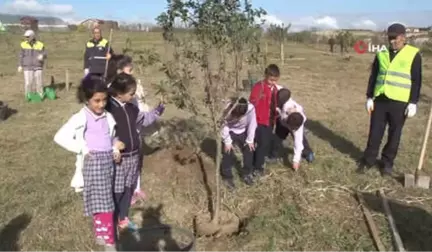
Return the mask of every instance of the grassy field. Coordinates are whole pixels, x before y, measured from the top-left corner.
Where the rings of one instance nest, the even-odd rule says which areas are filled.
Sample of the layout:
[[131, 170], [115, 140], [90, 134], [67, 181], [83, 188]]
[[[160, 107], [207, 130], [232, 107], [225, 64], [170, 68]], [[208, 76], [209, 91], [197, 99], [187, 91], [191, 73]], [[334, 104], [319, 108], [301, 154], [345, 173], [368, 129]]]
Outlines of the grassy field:
[[[253, 187], [249, 188], [238, 182], [239, 188], [235, 193], [223, 192], [224, 208], [237, 214], [245, 224], [241, 235], [218, 238], [197, 238], [195, 250], [375, 250], [360, 208], [352, 194], [352, 190], [361, 190], [380, 230], [381, 238], [388, 250], [393, 250], [389, 228], [380, 201], [374, 194], [377, 189], [384, 188], [390, 198], [394, 217], [407, 251], [432, 250], [432, 215], [432, 197], [427, 190], [407, 189], [396, 179], [383, 179], [375, 169], [362, 176], [355, 174], [356, 160], [360, 157], [367, 139], [369, 119], [364, 107], [366, 87], [372, 55], [354, 56], [346, 61], [339, 55], [329, 55], [318, 48], [290, 44], [285, 46], [286, 54], [293, 57], [282, 66], [281, 84], [291, 89], [294, 99], [304, 106], [308, 119], [308, 137], [316, 156], [316, 161], [309, 165], [304, 163], [297, 174], [283, 164], [267, 167], [269, 174]], [[87, 34], [42, 33], [41, 38], [46, 45], [49, 57], [44, 75], [46, 86], [53, 75], [56, 84], [65, 82], [64, 71], [69, 68], [72, 90], [58, 90], [59, 99], [36, 104], [29, 104], [23, 100], [23, 75], [16, 73], [20, 36], [0, 36], [0, 50], [3, 54], [0, 68], [0, 99], [18, 112], [0, 124], [0, 149], [4, 150], [0, 163], [0, 250], [94, 250], [91, 221], [83, 217], [82, 198], [73, 192], [69, 185], [74, 169], [74, 156], [54, 144], [53, 137], [56, 131], [81, 106], [76, 103], [75, 90], [82, 73], [82, 57]], [[214, 177], [212, 140], [207, 139], [203, 147], [206, 153], [202, 166], [199, 161], [183, 165], [175, 161], [176, 154], [183, 151], [165, 147], [145, 157], [142, 181], [142, 186], [149, 196], [149, 200], [134, 209], [134, 218], [142, 219], [142, 226], [157, 224], [170, 225], [191, 230], [193, 216], [207, 207], [206, 187], [203, 178], [203, 170], [210, 179]], [[406, 122], [395, 168], [398, 174], [413, 173], [417, 163], [432, 95], [431, 58], [424, 58], [424, 79], [421, 99], [417, 115]], [[127, 37], [131, 37], [134, 48], [151, 48], [162, 53], [163, 45], [160, 34], [144, 33], [116, 33], [113, 45], [114, 50], [121, 51]], [[198, 134], [203, 131], [198, 122], [189, 121], [187, 114], [169, 105], [163, 120], [165, 133], [174, 128]], [[149, 103], [154, 106], [158, 100], [152, 96], [151, 84], [164, 78], [156, 66], [146, 71], [153, 74], [138, 75], [149, 92]], [[278, 63], [277, 48], [270, 47], [270, 61]], [[287, 141], [287, 155], [291, 156], [292, 140]], [[427, 158], [424, 172], [429, 173], [431, 159]], [[124, 239], [126, 245], [134, 244], [133, 240]]]

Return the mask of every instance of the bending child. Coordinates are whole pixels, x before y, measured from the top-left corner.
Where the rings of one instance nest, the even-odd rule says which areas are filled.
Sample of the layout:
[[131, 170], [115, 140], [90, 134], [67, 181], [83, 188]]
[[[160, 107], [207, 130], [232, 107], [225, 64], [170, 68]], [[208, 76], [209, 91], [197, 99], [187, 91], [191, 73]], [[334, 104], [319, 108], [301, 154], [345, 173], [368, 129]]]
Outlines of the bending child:
[[244, 98], [240, 98], [237, 103], [237, 98], [231, 100], [226, 109], [226, 113], [232, 110], [225, 121], [221, 132], [224, 145], [223, 155], [221, 165], [221, 174], [226, 186], [230, 189], [234, 189], [235, 185], [233, 180], [232, 167], [234, 164], [236, 158], [232, 148], [234, 144], [238, 146], [241, 149], [243, 157], [243, 166], [242, 181], [248, 185], [253, 185], [252, 171], [253, 173], [253, 153], [255, 149], [254, 137], [257, 126], [255, 111], [255, 107]]
[[115, 207], [113, 197], [112, 185], [114, 178], [114, 159], [120, 161], [120, 150], [124, 147], [122, 143], [116, 140], [115, 135], [115, 127], [116, 123], [112, 115], [104, 109], [107, 102], [107, 88], [105, 83], [98, 77], [96, 79], [91, 75], [87, 75], [82, 82], [78, 90], [77, 96], [80, 102], [85, 104], [81, 110], [70, 118], [66, 124], [61, 127], [54, 137], [54, 141], [65, 149], [78, 154], [80, 165], [82, 169], [84, 190], [83, 194], [84, 198], [84, 208], [86, 216], [93, 216], [93, 223], [96, 240], [99, 245], [104, 245], [111, 249], [115, 248], [115, 235], [113, 214]]
[[129, 220], [128, 215], [132, 197], [138, 177], [140, 169], [140, 155], [141, 143], [138, 131], [138, 127], [147, 126], [155, 122], [164, 111], [164, 106], [161, 102], [156, 108], [149, 112], [143, 112], [139, 111], [138, 107], [132, 103], [137, 85], [135, 78], [127, 73], [120, 73], [113, 80], [109, 88], [110, 95], [107, 106], [107, 110], [112, 113], [117, 123], [117, 136], [125, 145], [124, 149], [121, 153], [121, 161], [116, 168], [114, 192], [115, 196], [116, 209], [115, 216], [119, 221], [118, 226], [121, 231], [127, 228], [135, 230], [137, 226]]
[[282, 142], [289, 134], [293, 137], [294, 143], [294, 154], [292, 162], [292, 169], [297, 170], [300, 166], [300, 161], [303, 156], [310, 164], [314, 159], [314, 153], [310, 147], [308, 142], [304, 133], [304, 125], [306, 121], [306, 117], [304, 113], [303, 107], [296, 102], [291, 98], [291, 93], [289, 89], [284, 88], [278, 91], [278, 97], [280, 101], [280, 105], [277, 109], [277, 111], [280, 116], [276, 123], [275, 135], [277, 136], [278, 143], [275, 144], [275, 152], [277, 153], [279, 148], [282, 146]]

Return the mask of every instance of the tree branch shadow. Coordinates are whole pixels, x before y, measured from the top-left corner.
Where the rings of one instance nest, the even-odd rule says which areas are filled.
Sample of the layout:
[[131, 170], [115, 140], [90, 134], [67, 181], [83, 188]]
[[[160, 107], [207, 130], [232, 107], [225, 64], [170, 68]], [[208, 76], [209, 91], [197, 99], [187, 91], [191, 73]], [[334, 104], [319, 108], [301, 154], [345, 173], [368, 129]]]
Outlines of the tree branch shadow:
[[19, 242], [20, 235], [23, 230], [27, 228], [27, 227], [30, 223], [32, 218], [30, 215], [26, 214], [23, 214], [19, 215], [13, 219], [4, 227], [0, 233], [0, 251], [20, 251]]
[[349, 140], [343, 137], [338, 135], [329, 129], [320, 122], [313, 120], [309, 119], [306, 122], [306, 128], [312, 131], [313, 134], [325, 141], [329, 143], [332, 147], [336, 149], [340, 152], [346, 155], [350, 156], [350, 159], [357, 160], [361, 157], [363, 152]]
[[141, 211], [142, 223], [141, 227], [136, 233], [125, 232], [120, 235], [120, 242], [122, 251], [191, 251], [194, 246], [194, 238], [192, 232], [185, 230], [172, 227], [171, 225], [165, 224], [161, 221], [163, 204], [160, 204], [156, 207], [141, 208], [136, 210]]
[[[397, 228], [403, 242], [404, 246], [407, 251], [432, 251], [432, 241], [430, 238], [432, 235], [432, 217], [430, 213], [419, 207], [406, 205], [393, 200], [388, 199], [389, 205]], [[362, 193], [365, 201], [366, 207], [376, 212], [385, 213], [381, 198], [376, 195], [369, 193]], [[385, 248], [389, 251], [397, 248]], [[389, 229], [391, 227], [385, 227]]]

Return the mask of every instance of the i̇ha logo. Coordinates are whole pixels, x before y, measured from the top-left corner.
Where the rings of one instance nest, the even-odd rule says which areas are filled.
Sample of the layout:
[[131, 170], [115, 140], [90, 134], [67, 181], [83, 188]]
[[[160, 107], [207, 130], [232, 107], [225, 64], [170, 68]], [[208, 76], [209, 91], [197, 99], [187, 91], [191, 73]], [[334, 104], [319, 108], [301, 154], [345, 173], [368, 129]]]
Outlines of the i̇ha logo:
[[387, 49], [385, 45], [381, 45], [369, 43], [364, 42], [366, 41], [360, 40], [356, 42], [353, 47], [354, 51], [359, 54], [363, 54], [367, 52], [371, 53], [375, 53], [383, 51], [386, 51]]

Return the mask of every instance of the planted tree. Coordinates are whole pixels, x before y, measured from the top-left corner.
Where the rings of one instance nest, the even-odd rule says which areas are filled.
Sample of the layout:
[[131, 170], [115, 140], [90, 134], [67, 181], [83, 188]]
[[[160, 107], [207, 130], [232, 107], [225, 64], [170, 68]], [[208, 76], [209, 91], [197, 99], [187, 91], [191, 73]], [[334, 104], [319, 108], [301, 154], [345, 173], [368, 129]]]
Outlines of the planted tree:
[[283, 65], [285, 61], [284, 58], [285, 53], [284, 52], [284, 44], [288, 37], [288, 31], [291, 26], [291, 24], [288, 24], [286, 27], [284, 24], [280, 25], [277, 25], [271, 24], [268, 32], [270, 37], [274, 40], [278, 42], [280, 46], [280, 56], [281, 64]]
[[[215, 165], [216, 169], [216, 203], [212, 212], [211, 221], [207, 222], [204, 216], [197, 216], [196, 221], [197, 233], [203, 235], [211, 235], [237, 232], [239, 222], [238, 217], [232, 214], [220, 211], [220, 186], [219, 173], [221, 158], [221, 149], [220, 129], [225, 116], [230, 111], [225, 111], [225, 98], [236, 93], [235, 85], [237, 65], [233, 67], [229, 65], [230, 60], [237, 57], [230, 52], [239, 50], [244, 47], [246, 41], [239, 39], [236, 34], [242, 34], [244, 29], [252, 29], [256, 27], [255, 20], [265, 11], [253, 9], [247, 0], [242, 8], [239, 0], [224, 1], [208, 0], [167, 0], [168, 7], [166, 12], [162, 13], [157, 19], [158, 23], [163, 29], [163, 35], [168, 50], [173, 52], [173, 58], [164, 62], [163, 70], [168, 78], [158, 86], [158, 92], [164, 94], [167, 100], [173, 102], [177, 107], [203, 119], [204, 123], [208, 126], [216, 141], [217, 145]], [[185, 24], [191, 29], [188, 34], [175, 32], [174, 24], [179, 21]]]

